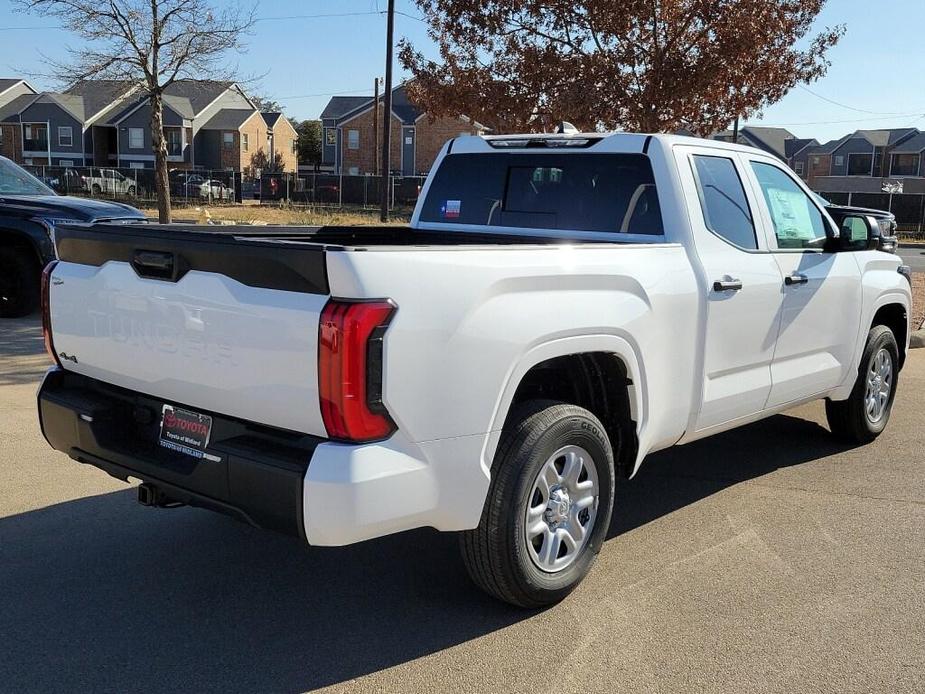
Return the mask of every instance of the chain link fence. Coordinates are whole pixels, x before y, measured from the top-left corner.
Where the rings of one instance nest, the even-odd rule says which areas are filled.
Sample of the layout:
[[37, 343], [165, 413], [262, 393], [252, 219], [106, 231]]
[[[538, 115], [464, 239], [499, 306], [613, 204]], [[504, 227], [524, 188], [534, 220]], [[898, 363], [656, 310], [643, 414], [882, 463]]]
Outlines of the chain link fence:
[[[156, 197], [154, 170], [148, 168], [26, 166], [23, 167], [59, 194], [120, 201], [135, 205], [156, 205]], [[242, 200], [242, 183], [240, 174], [226, 170], [182, 170], [176, 169], [169, 172], [168, 177], [172, 201], [181, 204], [233, 204]]]
[[[171, 199], [178, 204], [227, 205], [251, 201], [267, 204], [290, 204], [296, 206], [309, 206], [357, 208], [378, 208], [380, 201], [380, 177], [371, 175], [265, 173], [258, 177], [243, 176], [239, 173], [227, 170], [186, 170], [176, 169], [169, 172]], [[156, 205], [154, 169], [148, 168], [25, 166], [27, 170], [59, 194], [114, 200], [141, 206]], [[390, 176], [388, 193], [390, 209], [408, 209], [415, 205], [425, 180], [422, 176], [407, 177]]]
[[[286, 202], [294, 205], [374, 208], [380, 206], [380, 176], [367, 175], [265, 173], [255, 183], [258, 189], [256, 195], [262, 203], [273, 203]], [[414, 207], [423, 186], [425, 176], [390, 176], [389, 181], [388, 197], [390, 209]]]

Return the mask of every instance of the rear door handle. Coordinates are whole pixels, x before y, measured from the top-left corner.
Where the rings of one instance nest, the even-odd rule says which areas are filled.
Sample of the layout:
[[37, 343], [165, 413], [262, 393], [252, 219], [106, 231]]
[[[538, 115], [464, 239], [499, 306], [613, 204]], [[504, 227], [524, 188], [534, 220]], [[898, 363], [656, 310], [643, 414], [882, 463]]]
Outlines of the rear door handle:
[[741, 280], [735, 279], [730, 280], [718, 280], [713, 282], [713, 291], [715, 292], [738, 291], [742, 289], [742, 284]]
[[788, 286], [808, 283], [809, 280], [807, 276], [801, 274], [795, 273], [785, 277], [785, 284]]

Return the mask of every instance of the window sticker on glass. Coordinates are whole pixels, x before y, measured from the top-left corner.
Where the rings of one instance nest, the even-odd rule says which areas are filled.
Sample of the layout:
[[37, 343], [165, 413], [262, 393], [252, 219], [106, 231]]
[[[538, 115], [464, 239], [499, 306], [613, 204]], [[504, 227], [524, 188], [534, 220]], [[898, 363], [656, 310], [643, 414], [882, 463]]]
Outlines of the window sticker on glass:
[[441, 214], [444, 219], [454, 219], [459, 218], [461, 211], [461, 200], [447, 200], [441, 207]]
[[776, 224], [776, 232], [778, 237], [782, 239], [805, 239], [808, 231], [811, 235], [813, 228], [805, 195], [800, 191], [792, 191], [775, 188], [768, 188], [767, 193], [770, 205], [772, 217]]

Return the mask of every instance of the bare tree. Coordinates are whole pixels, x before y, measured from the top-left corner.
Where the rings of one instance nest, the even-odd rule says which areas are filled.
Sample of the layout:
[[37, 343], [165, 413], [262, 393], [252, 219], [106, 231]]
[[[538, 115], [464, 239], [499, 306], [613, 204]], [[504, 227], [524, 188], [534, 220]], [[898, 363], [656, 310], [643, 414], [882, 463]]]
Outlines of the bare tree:
[[234, 70], [224, 60], [228, 52], [243, 50], [243, 40], [255, 21], [255, 9], [234, 4], [220, 10], [213, 9], [207, 0], [17, 0], [21, 10], [52, 18], [85, 41], [85, 48], [69, 48], [70, 58], [66, 63], [45, 59], [55, 78], [62, 83], [70, 84], [89, 79], [107, 79], [137, 81], [146, 91], [151, 109], [152, 148], [155, 159], [155, 180], [160, 223], [170, 223], [171, 213], [167, 160], [167, 146], [163, 128], [163, 97], [166, 89], [178, 79], [230, 79]]

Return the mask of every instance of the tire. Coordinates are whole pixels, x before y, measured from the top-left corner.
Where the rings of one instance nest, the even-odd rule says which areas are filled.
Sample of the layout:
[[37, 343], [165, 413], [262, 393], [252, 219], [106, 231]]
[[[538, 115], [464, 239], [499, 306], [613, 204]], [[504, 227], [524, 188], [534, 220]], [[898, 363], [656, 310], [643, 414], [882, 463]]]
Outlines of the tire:
[[20, 248], [0, 248], [0, 318], [10, 318], [26, 316], [34, 311], [38, 305], [40, 289], [40, 274], [38, 264], [28, 251]]
[[97, 184], [93, 184], [91, 187], [91, 193], [94, 195], [100, 195], [102, 191], [101, 187]]
[[130, 198], [135, 196], [135, 188], [134, 186], [130, 186], [127, 190], [127, 194]]
[[[851, 443], [864, 444], [873, 441], [886, 428], [898, 385], [899, 350], [892, 330], [881, 325], [872, 328], [868, 335], [867, 341], [861, 360], [857, 379], [849, 397], [843, 401], [826, 400], [826, 415], [832, 433], [838, 438]], [[883, 396], [885, 383], [889, 391]], [[875, 388], [879, 398], [873, 398]]]
[[[536, 608], [560, 602], [578, 585], [592, 567], [608, 531], [614, 498], [614, 454], [603, 426], [595, 416], [583, 408], [553, 401], [531, 401], [513, 414], [503, 432], [493, 464], [490, 487], [478, 528], [461, 533], [460, 544], [464, 562], [471, 578], [480, 588], [500, 600], [523, 608]], [[553, 482], [541, 489], [538, 477], [541, 470], [552, 476]], [[573, 464], [580, 467], [578, 475], [567, 473], [576, 469]], [[528, 528], [538, 528], [532, 539]], [[562, 474], [555, 483], [561, 461]]]

